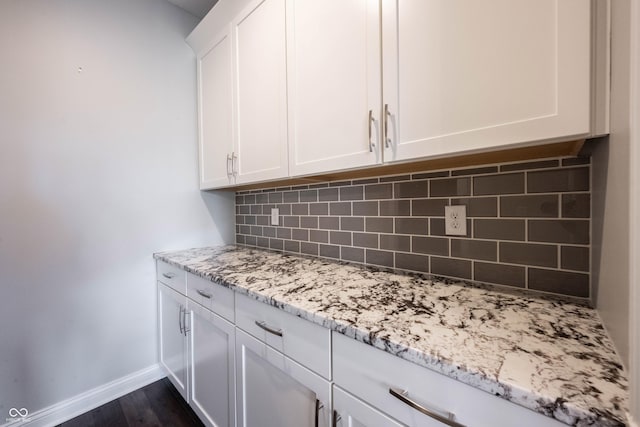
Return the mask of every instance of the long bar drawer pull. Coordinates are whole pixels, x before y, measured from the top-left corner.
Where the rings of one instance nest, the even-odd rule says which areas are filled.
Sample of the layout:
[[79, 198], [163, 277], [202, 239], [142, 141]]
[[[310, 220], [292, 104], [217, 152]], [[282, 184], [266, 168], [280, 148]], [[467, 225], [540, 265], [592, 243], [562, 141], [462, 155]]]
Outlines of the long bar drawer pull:
[[212, 298], [212, 295], [202, 290], [199, 289], [195, 291], [201, 296], [205, 298], [210, 299]]
[[283, 336], [283, 333], [281, 329], [275, 329], [271, 327], [270, 327], [263, 321], [255, 321], [255, 324], [264, 330], [274, 335], [281, 337]]
[[465, 427], [464, 425], [453, 421], [455, 417], [454, 413], [447, 412], [443, 415], [440, 414], [430, 409], [428, 409], [416, 402], [412, 400], [408, 397], [408, 391], [395, 388], [389, 388], [389, 393], [393, 396], [409, 406], [426, 415], [449, 426], [456, 427]]
[[168, 279], [173, 279], [175, 276], [175, 274], [173, 273], [162, 273], [163, 276]]

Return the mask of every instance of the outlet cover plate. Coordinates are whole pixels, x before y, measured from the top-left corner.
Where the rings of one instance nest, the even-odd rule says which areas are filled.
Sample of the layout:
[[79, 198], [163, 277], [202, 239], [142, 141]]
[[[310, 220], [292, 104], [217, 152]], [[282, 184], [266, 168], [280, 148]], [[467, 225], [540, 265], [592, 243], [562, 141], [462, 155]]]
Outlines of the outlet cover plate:
[[466, 207], [467, 205], [455, 205], [451, 206], [445, 206], [445, 235], [466, 236], [467, 234]]
[[271, 225], [279, 225], [279, 209], [277, 208], [272, 208], [271, 211]]

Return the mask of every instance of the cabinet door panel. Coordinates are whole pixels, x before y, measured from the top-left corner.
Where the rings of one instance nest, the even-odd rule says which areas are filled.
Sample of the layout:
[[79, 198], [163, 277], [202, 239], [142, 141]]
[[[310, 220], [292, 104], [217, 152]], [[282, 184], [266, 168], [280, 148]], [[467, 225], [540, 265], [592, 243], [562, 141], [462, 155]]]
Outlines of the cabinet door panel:
[[398, 160], [468, 151], [554, 138], [586, 135], [590, 128], [589, 104], [590, 68], [590, 2], [578, 0], [491, 0], [480, 2], [465, 0], [398, 0], [394, 2], [383, 2], [383, 49], [384, 101], [390, 108], [389, 136], [394, 143], [393, 148], [385, 150], [385, 161]]
[[191, 405], [202, 421], [209, 425], [219, 427], [235, 425], [235, 384], [234, 375], [235, 361], [235, 329], [233, 325], [203, 307], [189, 301], [188, 307], [190, 315], [190, 365]]
[[159, 324], [160, 340], [160, 362], [166, 372], [169, 379], [185, 400], [188, 402], [187, 347], [185, 336], [180, 329], [183, 322], [182, 310], [185, 308], [186, 298], [163, 284], [158, 283]]
[[237, 406], [238, 426], [247, 427], [257, 426], [266, 427], [315, 427], [316, 398], [323, 404], [318, 411], [318, 426], [328, 427], [330, 410], [330, 383], [310, 371], [240, 330], [236, 328], [237, 382]]
[[290, 171], [292, 175], [298, 175], [370, 165], [379, 161], [379, 151], [376, 147], [370, 153], [369, 140], [369, 110], [373, 112], [372, 139], [375, 143], [379, 139], [380, 81], [379, 17], [379, 0], [348, 0], [344, 1], [290, 0], [287, 4], [287, 15], [290, 160]]
[[333, 391], [334, 410], [339, 414], [339, 420], [336, 427], [400, 427], [403, 425], [361, 401], [338, 387], [334, 386]]
[[277, 178], [287, 176], [288, 172], [287, 144], [286, 73], [285, 0], [263, 0], [254, 3], [240, 15], [233, 23], [235, 41], [235, 57], [236, 117], [237, 179], [238, 183]]
[[210, 48], [198, 56], [199, 120], [199, 130], [200, 188], [205, 189], [230, 185], [232, 183], [228, 174], [230, 167], [226, 157], [233, 152], [232, 105], [232, 81], [231, 40], [229, 30], [215, 39]]

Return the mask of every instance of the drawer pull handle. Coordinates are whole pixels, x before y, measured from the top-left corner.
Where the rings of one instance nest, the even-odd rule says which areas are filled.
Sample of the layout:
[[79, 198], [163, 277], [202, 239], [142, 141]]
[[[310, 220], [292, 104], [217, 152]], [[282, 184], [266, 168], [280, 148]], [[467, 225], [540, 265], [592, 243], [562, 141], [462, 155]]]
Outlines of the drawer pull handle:
[[210, 299], [212, 298], [212, 295], [202, 290], [199, 289], [195, 291], [201, 296], [205, 298]]
[[168, 279], [172, 279], [176, 276], [175, 275], [174, 273], [162, 273], [163, 277], [167, 278]]
[[389, 393], [393, 396], [414, 409], [436, 420], [449, 426], [456, 427], [466, 427], [461, 424], [453, 421], [455, 417], [454, 413], [446, 412], [444, 416], [430, 409], [428, 409], [416, 402], [412, 400], [408, 397], [408, 391], [394, 388], [389, 388]]
[[274, 335], [281, 337], [283, 336], [283, 333], [281, 329], [275, 329], [271, 327], [270, 327], [263, 321], [255, 321], [255, 324], [264, 330]]

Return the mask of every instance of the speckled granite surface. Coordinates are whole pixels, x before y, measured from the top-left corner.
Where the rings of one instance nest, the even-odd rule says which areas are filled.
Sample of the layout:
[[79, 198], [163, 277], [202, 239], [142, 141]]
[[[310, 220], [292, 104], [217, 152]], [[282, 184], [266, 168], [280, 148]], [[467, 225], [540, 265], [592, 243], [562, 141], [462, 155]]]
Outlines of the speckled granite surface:
[[423, 278], [376, 271], [315, 258], [308, 258], [234, 246], [227, 246], [158, 253], [154, 257], [199, 276], [213, 280], [249, 296], [388, 352], [571, 425], [582, 426], [625, 426], [628, 396], [626, 375], [596, 311], [580, 305], [513, 292], [503, 293], [491, 288], [436, 282]]

